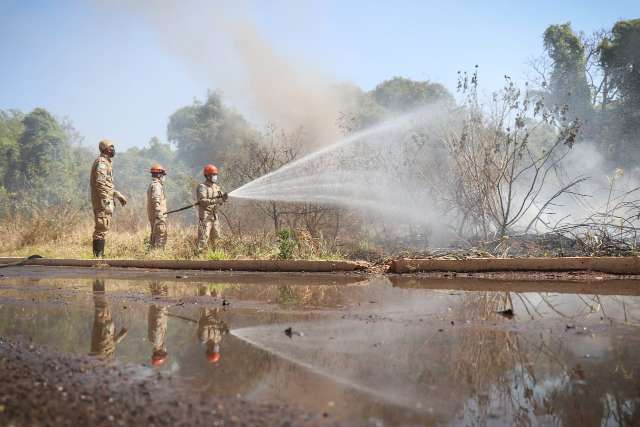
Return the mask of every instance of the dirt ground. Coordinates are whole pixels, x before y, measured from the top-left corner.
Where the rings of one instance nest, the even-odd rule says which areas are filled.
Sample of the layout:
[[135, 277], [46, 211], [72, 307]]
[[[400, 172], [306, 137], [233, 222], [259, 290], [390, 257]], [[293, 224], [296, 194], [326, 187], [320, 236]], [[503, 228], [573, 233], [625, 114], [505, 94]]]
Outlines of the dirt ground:
[[132, 426], [136, 425], [159, 426], [203, 425], [226, 426], [341, 426], [327, 413], [310, 415], [282, 406], [258, 404], [230, 398], [212, 398], [208, 400], [195, 400], [190, 396], [177, 393], [173, 378], [159, 373], [151, 373], [147, 378], [135, 378], [132, 371], [122, 364], [115, 362], [102, 362], [95, 358], [64, 355], [31, 343], [27, 339], [1, 337], [0, 342], [0, 426]]

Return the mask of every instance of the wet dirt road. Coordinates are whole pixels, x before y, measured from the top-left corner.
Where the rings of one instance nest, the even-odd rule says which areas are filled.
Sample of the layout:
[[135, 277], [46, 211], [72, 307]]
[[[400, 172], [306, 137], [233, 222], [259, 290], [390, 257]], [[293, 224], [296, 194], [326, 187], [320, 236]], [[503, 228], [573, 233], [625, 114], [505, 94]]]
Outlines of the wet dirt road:
[[[174, 411], [175, 423], [255, 424], [257, 418], [267, 425], [318, 423], [350, 425], [636, 425], [640, 423], [640, 295], [640, 283], [627, 281], [563, 282], [502, 282], [458, 280], [368, 278], [357, 275], [254, 274], [173, 272], [168, 274], [117, 270], [103, 271], [24, 267], [3, 269], [0, 281], [0, 336], [5, 337], [0, 349], [6, 369], [26, 369], [39, 363], [32, 353], [58, 360], [94, 372], [88, 382], [77, 368], [68, 377], [95, 388], [101, 386], [100, 378], [128, 402], [141, 402], [137, 382], [148, 381], [144, 387], [165, 391], [139, 409], [122, 404], [118, 413], [129, 417], [109, 419], [104, 411], [84, 420], [95, 425], [137, 424], [148, 418], [133, 417], [163, 413], [169, 405], [200, 408], [227, 402], [216, 418], [189, 418], [189, 414], [209, 414], [205, 411]], [[0, 420], [36, 410], [0, 390]], [[44, 396], [53, 403], [67, 401], [53, 388], [45, 392], [35, 386], [15, 390], [29, 397]], [[76, 413], [55, 413], [61, 426]], [[109, 375], [105, 368], [117, 369], [118, 376]], [[167, 417], [156, 417], [159, 426]]]

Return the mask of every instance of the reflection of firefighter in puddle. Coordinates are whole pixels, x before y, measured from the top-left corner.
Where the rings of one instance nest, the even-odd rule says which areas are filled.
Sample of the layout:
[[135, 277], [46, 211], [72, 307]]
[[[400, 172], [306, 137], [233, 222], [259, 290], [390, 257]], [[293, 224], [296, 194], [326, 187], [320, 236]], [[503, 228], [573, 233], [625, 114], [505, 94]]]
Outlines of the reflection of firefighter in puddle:
[[90, 354], [109, 358], [114, 357], [117, 344], [127, 335], [127, 329], [122, 327], [116, 335], [115, 326], [105, 293], [105, 287], [104, 280], [100, 279], [95, 279], [93, 284], [94, 318], [92, 330], [91, 346], [91, 350]]
[[[168, 306], [163, 304], [153, 304], [149, 306], [148, 317], [148, 339], [153, 347], [151, 359], [152, 366], [161, 366], [167, 359], [168, 355], [165, 343], [166, 339], [169, 310]], [[150, 282], [150, 292], [152, 297], [164, 297], [168, 296], [168, 286], [159, 282]]]
[[[220, 348], [220, 344], [224, 335], [228, 333], [229, 329], [227, 324], [220, 316], [220, 308], [202, 308], [200, 317], [198, 323], [198, 336], [205, 349], [205, 354], [208, 361], [212, 363], [217, 363], [221, 360]], [[199, 296], [208, 296], [212, 294], [209, 285], [201, 285], [199, 288]]]

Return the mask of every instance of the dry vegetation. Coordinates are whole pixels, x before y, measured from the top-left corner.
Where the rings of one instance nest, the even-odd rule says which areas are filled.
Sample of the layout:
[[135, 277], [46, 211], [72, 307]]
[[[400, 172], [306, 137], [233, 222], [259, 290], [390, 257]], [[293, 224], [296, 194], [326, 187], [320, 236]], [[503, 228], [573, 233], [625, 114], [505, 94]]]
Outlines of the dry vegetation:
[[[304, 259], [340, 259], [344, 257], [340, 250], [320, 237], [313, 237], [306, 231], [301, 229], [291, 231], [291, 238], [284, 243], [274, 232], [258, 232], [235, 234], [228, 230], [217, 248], [199, 256], [195, 254], [197, 226], [174, 221], [169, 224], [167, 245], [165, 251], [150, 251], [148, 247], [149, 237], [149, 228], [140, 216], [135, 214], [141, 210], [122, 209], [114, 217], [114, 226], [108, 237], [106, 255], [109, 258], [160, 259], [271, 259], [282, 258], [283, 246], [287, 258]], [[64, 209], [35, 215], [29, 218], [22, 216], [7, 218], [0, 222], [0, 256], [28, 256], [34, 254], [54, 258], [92, 258], [91, 244], [93, 225], [91, 212]]]

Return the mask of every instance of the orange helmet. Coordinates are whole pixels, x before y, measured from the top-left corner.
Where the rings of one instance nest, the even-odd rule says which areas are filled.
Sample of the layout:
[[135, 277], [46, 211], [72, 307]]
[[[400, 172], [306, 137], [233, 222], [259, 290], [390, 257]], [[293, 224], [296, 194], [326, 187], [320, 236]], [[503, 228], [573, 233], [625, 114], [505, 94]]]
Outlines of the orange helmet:
[[211, 164], [206, 164], [203, 169], [203, 173], [205, 176], [208, 175], [216, 175], [218, 174], [218, 170], [217, 167]]
[[217, 363], [220, 361], [221, 357], [220, 352], [216, 351], [209, 353], [207, 353], [207, 360], [212, 363]]
[[153, 354], [151, 360], [151, 364], [154, 366], [159, 366], [163, 364], [167, 359], [167, 354]]
[[161, 165], [157, 163], [156, 163], [151, 166], [150, 171], [152, 173], [161, 173], [166, 174], [166, 172], [165, 168]]

